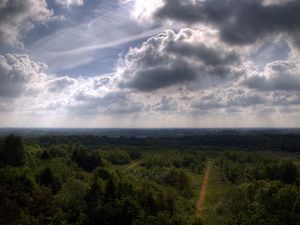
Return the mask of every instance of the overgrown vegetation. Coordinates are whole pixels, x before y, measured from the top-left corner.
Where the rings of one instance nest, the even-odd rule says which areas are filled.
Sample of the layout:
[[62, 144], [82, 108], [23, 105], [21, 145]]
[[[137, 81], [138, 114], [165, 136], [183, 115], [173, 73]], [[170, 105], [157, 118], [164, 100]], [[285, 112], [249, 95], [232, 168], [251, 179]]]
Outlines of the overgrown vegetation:
[[[195, 145], [188, 148], [164, 146], [160, 148], [155, 144], [163, 140], [141, 139], [138, 145], [131, 144], [129, 139], [119, 138], [119, 143], [126, 141], [125, 145], [112, 143], [101, 145], [103, 138], [82, 139], [78, 136], [75, 143], [53, 141], [53, 137], [48, 138], [48, 144], [42, 144], [38, 141], [23, 142], [21, 138], [12, 135], [1, 139], [0, 147], [0, 224], [7, 225], [152, 225], [200, 225], [206, 222], [210, 225], [300, 225], [300, 189], [299, 170], [293, 162], [289, 160], [273, 157], [271, 153], [265, 154], [247, 151], [224, 151], [220, 148], [213, 152], [204, 152], [200, 150], [201, 146]], [[195, 212], [195, 204], [197, 200], [201, 178], [208, 160], [213, 164], [206, 192], [207, 198], [204, 203], [204, 214], [202, 218], [197, 218]], [[148, 142], [147, 146], [141, 147], [144, 142]], [[89, 140], [93, 141], [89, 144], [84, 144]], [[167, 143], [172, 139], [166, 138]]]
[[299, 174], [296, 166], [290, 161], [278, 160], [257, 154], [233, 151], [227, 151], [220, 154], [218, 162], [222, 177], [225, 181], [230, 182], [232, 187], [219, 201], [215, 209], [216, 224], [233, 225], [242, 225], [251, 224], [264, 225], [262, 224], [279, 225], [285, 224], [294, 225], [300, 225], [300, 199]]
[[[20, 138], [13, 136], [8, 136], [1, 141], [0, 196], [0, 224], [7, 225], [84, 225], [105, 225], [120, 224], [128, 225], [132, 224], [163, 225], [173, 224], [184, 225], [195, 225], [202, 224], [199, 218], [195, 217], [192, 199], [192, 189], [191, 174], [193, 170], [201, 173], [206, 159], [204, 154], [199, 151], [186, 152], [180, 151], [179, 155], [164, 150], [152, 152], [114, 147], [95, 148], [91, 150], [88, 146], [69, 144], [52, 144], [46, 147], [41, 147], [36, 144], [24, 145]], [[171, 155], [170, 162], [165, 164], [147, 166], [143, 165], [131, 172], [116, 169], [115, 165], [126, 165], [133, 160], [147, 160], [154, 155], [166, 159]]]

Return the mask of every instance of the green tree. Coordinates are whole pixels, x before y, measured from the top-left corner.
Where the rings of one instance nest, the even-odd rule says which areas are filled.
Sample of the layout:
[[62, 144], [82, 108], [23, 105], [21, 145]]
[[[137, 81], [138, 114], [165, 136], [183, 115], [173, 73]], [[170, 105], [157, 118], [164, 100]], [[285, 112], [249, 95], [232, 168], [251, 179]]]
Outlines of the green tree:
[[0, 150], [0, 165], [6, 165], [18, 167], [23, 165], [24, 163], [25, 152], [24, 151], [24, 146], [21, 138], [13, 135], [9, 135], [9, 136], [5, 138], [2, 144], [2, 148]]
[[56, 193], [60, 190], [61, 186], [61, 185], [57, 177], [55, 177], [53, 172], [51, 168], [47, 167], [46, 167], [41, 173], [38, 178], [38, 183], [49, 188], [55, 193]]
[[279, 166], [280, 176], [280, 180], [286, 183], [291, 183], [289, 184], [296, 182], [296, 181], [298, 177], [298, 170], [296, 166], [290, 161], [282, 161]]
[[79, 147], [75, 149], [72, 155], [72, 160], [77, 163], [78, 166], [85, 170], [89, 172], [91, 172], [97, 167], [102, 165], [102, 160], [100, 156], [97, 152], [90, 152], [82, 147]]

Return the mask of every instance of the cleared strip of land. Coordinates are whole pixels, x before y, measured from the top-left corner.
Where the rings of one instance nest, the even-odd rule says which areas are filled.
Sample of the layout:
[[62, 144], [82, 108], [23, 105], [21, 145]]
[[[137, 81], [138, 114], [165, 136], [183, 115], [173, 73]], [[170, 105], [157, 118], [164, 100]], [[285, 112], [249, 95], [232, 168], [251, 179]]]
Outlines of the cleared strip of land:
[[139, 161], [135, 162], [129, 165], [126, 169], [127, 170], [129, 170], [136, 166], [138, 166], [141, 162], [142, 161]]
[[203, 181], [200, 188], [199, 196], [198, 200], [196, 204], [196, 214], [199, 216], [201, 216], [203, 211], [203, 209], [205, 198], [206, 190], [208, 182], [209, 176], [211, 165], [211, 161], [208, 161], [205, 172], [204, 176]]

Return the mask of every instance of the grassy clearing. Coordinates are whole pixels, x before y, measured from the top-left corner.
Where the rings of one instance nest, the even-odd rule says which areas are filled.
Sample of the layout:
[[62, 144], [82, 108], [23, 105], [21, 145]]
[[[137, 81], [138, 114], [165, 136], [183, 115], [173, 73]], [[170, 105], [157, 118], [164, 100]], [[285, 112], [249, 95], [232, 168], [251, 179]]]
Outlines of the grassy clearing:
[[195, 206], [196, 204], [199, 196], [199, 192], [200, 188], [204, 175], [205, 174], [191, 173], [190, 173], [192, 178], [193, 192], [193, 197], [191, 201], [192, 201]]
[[139, 165], [141, 162], [141, 160], [135, 160], [131, 161], [129, 164], [117, 165], [111, 165], [112, 168], [115, 169], [122, 171], [125, 171], [132, 168], [139, 166]]
[[216, 166], [214, 161], [213, 161], [211, 166], [210, 175], [208, 182], [205, 199], [203, 211], [202, 218], [205, 223], [209, 225], [214, 224], [215, 217], [214, 216], [214, 210], [216, 205], [218, 201], [222, 196], [230, 187], [231, 186], [221, 181], [219, 172], [217, 166]]
[[197, 216], [201, 216], [202, 214], [204, 204], [206, 195], [206, 191], [209, 178], [210, 177], [211, 161], [208, 161], [206, 166], [204, 176], [202, 182], [201, 187], [199, 191], [199, 195], [198, 200], [196, 206], [196, 212]]
[[[193, 197], [191, 200], [193, 204], [194, 205], [196, 206], [199, 196], [199, 194], [200, 188], [204, 178], [204, 174], [205, 170], [201, 173], [197, 173], [191, 172], [192, 181], [193, 185]], [[213, 160], [217, 158], [219, 154], [219, 151], [215, 151], [209, 150], [211, 151], [205, 151], [205, 153], [207, 157], [208, 160], [212, 161], [212, 165], [213, 164]], [[210, 175], [213, 172], [211, 167]], [[210, 190], [206, 190], [206, 194], [207, 196], [207, 192]], [[209, 186], [209, 182], [210, 182], [209, 180], [208, 184]], [[209, 188], [209, 187], [210, 186], [206, 187]]]

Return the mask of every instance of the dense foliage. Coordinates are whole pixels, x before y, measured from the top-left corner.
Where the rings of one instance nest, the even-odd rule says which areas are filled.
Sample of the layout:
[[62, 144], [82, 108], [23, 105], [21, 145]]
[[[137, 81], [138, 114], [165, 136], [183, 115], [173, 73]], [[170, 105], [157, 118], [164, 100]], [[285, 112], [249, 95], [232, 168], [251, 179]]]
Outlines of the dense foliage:
[[299, 177], [297, 167], [290, 161], [285, 161], [251, 153], [228, 151], [230, 152], [224, 152], [219, 156], [218, 163], [222, 177], [233, 184], [230, 190], [219, 202], [215, 209], [216, 219], [216, 224], [231, 225], [246, 225], [250, 224], [261, 225], [280, 225], [284, 224], [293, 225], [300, 225], [300, 198]]
[[173, 166], [177, 168], [188, 168], [195, 171], [202, 171], [205, 165], [206, 159], [206, 158], [205, 154], [199, 151], [193, 151], [189, 150], [181, 151], [171, 150], [173, 151], [168, 151], [153, 153], [146, 157], [143, 161], [142, 165], [149, 169], [155, 167], [169, 167]]
[[[104, 150], [100, 150], [100, 153], [105, 159], [113, 164], [117, 165], [121, 165], [130, 163], [131, 159], [130, 154], [126, 151], [114, 148], [105, 148]], [[134, 155], [133, 158], [135, 158]]]
[[92, 172], [94, 169], [102, 164], [102, 161], [100, 155], [96, 152], [90, 152], [82, 147], [81, 145], [80, 147], [75, 149], [73, 152], [72, 157], [71, 157], [73, 161], [77, 163], [78, 166], [85, 170], [89, 172]]
[[279, 160], [269, 157], [263, 156], [256, 154], [244, 152], [230, 151], [226, 151], [221, 153], [217, 162], [221, 169], [222, 173], [224, 179], [234, 183], [239, 183], [248, 181], [259, 180], [277, 180], [281, 181], [285, 183], [296, 183], [299, 176], [297, 167], [290, 161], [284, 160]]
[[261, 225], [280, 225], [284, 224], [295, 225], [300, 225], [300, 192], [299, 187], [282, 183], [278, 181], [273, 181], [269, 182], [265, 181], [261, 181], [257, 182], [245, 183], [238, 186], [229, 192], [219, 204], [216, 209], [216, 214], [218, 218], [218, 224], [231, 225], [246, 225], [250, 224]]
[[45, 146], [61, 144], [72, 144], [76, 143], [91, 147], [99, 146], [131, 146], [143, 148], [159, 148], [163, 147], [170, 148], [192, 148], [200, 146], [220, 150], [231, 147], [241, 149], [251, 150], [255, 149], [262, 150], [271, 150], [278, 151], [299, 152], [300, 140], [300, 134], [280, 134], [264, 133], [260, 134], [255, 132], [247, 134], [244, 133], [224, 131], [224, 133], [198, 135], [182, 136], [152, 137], [136, 138], [138, 137], [113, 137], [86, 135], [45, 136], [36, 138], [29, 139], [28, 141], [38, 142], [41, 146]]
[[[181, 162], [172, 157], [172, 163], [151, 168], [141, 167], [128, 171], [124, 169], [117, 169], [114, 165], [126, 164], [131, 162], [131, 156], [134, 160], [146, 158], [148, 153], [134, 149], [110, 148], [101, 148], [101, 146], [91, 149], [87, 146], [68, 144], [50, 145], [46, 147], [41, 147], [36, 144], [24, 144], [20, 138], [13, 136], [9, 136], [1, 141], [0, 195], [0, 225], [7, 225], [119, 225], [176, 225], [198, 225], [203, 223], [195, 216], [194, 209], [190, 170], [197, 168], [197, 172], [202, 172], [195, 164], [203, 165], [206, 159], [204, 154], [200, 152], [181, 152], [177, 158], [186, 158]], [[162, 157], [170, 154], [169, 152], [161, 151]]]
[[24, 147], [21, 138], [13, 135], [11, 135], [6, 138], [0, 144], [0, 166], [10, 165], [11, 166], [21, 166], [24, 162]]
[[[300, 225], [300, 184], [298, 167], [292, 161], [279, 159], [266, 154], [245, 151], [203, 152], [196, 146], [181, 148], [189, 143], [198, 143], [199, 139], [181, 137], [176, 142], [173, 138], [143, 139], [127, 138], [113, 139], [101, 137], [86, 137], [78, 138], [72, 142], [60, 140], [74, 140], [63, 137], [46, 137], [47, 144], [39, 142], [23, 142], [21, 138], [11, 135], [0, 141], [0, 225], [7, 225], [159, 225], [200, 225], [204, 223], [195, 214], [195, 203], [198, 194], [199, 186], [195, 187], [195, 178], [200, 180], [200, 176], [203, 172], [209, 155], [218, 155], [218, 159], [210, 159], [218, 172], [218, 180], [229, 187], [228, 192], [219, 197], [212, 213], [215, 225]], [[163, 149], [158, 147], [164, 139], [167, 143]], [[172, 145], [178, 142], [180, 147]], [[204, 139], [203, 144], [210, 139]], [[105, 140], [107, 144], [101, 144]], [[251, 143], [244, 143], [245, 146]]]

